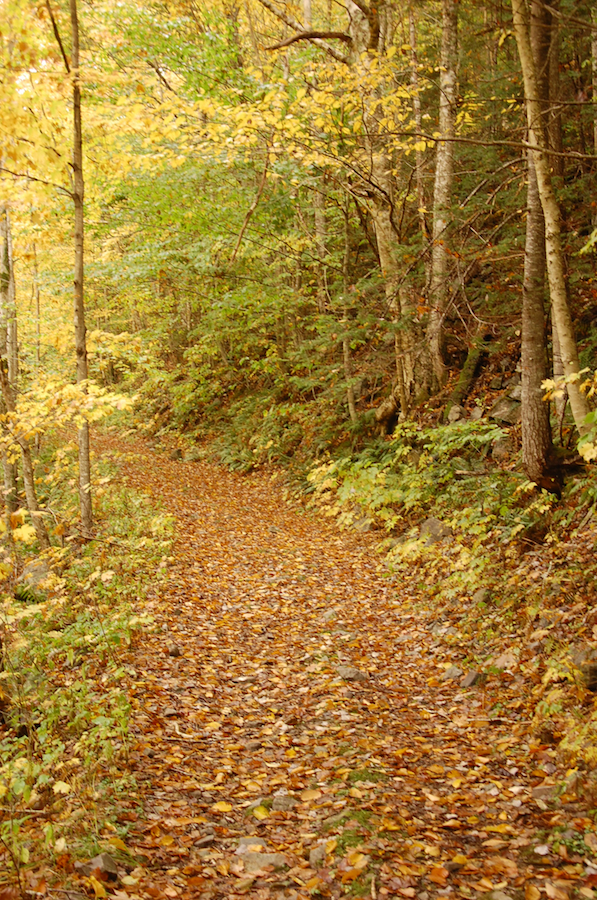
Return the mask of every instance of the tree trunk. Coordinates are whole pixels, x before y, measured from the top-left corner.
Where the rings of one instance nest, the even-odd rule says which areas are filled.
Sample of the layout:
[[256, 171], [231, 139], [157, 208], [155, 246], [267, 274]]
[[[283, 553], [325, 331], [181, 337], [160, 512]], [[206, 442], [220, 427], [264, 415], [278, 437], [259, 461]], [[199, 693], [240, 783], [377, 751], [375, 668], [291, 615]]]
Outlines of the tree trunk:
[[[411, 67], [410, 80], [412, 91], [412, 100], [415, 125], [417, 133], [422, 133], [422, 116], [418, 69], [416, 26], [413, 6], [409, 3], [409, 29], [411, 53]], [[426, 218], [426, 209], [423, 176], [423, 166], [424, 156], [423, 152], [418, 146], [418, 140], [415, 152], [415, 174], [418, 208], [418, 216], [423, 246], [425, 249], [429, 243], [429, 235]], [[429, 254], [424, 252], [424, 262], [426, 277], [426, 287], [430, 282], [431, 274]]]
[[[447, 230], [451, 214], [450, 207], [453, 183], [453, 144], [451, 140], [439, 141], [437, 145], [433, 205], [433, 219], [430, 298], [430, 313], [428, 331], [428, 342], [433, 378], [438, 389], [443, 386], [446, 376], [443, 354], [443, 323], [448, 295], [448, 257], [446, 244]], [[442, 0], [442, 41], [440, 66], [439, 137], [454, 138], [456, 117], [458, 33], [457, 0]]]
[[[347, 308], [345, 304], [343, 325], [344, 330], [342, 340], [344, 374], [347, 387], [347, 402], [350, 418], [353, 425], [357, 425], [358, 419], [356, 407], [354, 388], [352, 380], [352, 367], [350, 341], [348, 331], [349, 321]], [[344, 209], [344, 247], [342, 271], [343, 281], [343, 291], [346, 305], [348, 295], [349, 285], [350, 246], [349, 237], [349, 219], [348, 208]]]
[[[74, 266], [74, 316], [77, 369], [77, 383], [85, 385], [88, 378], [88, 370], [84, 298], [84, 190], [82, 137], [79, 44], [79, 32], [77, 6], [77, 0], [70, 0], [72, 39], [73, 113], [73, 148], [74, 220], [75, 233], [74, 238], [75, 257]], [[91, 475], [89, 425], [86, 421], [78, 430], [79, 464], [79, 493], [82, 528], [84, 533], [90, 534], [92, 529]]]
[[[559, 206], [553, 189], [546, 140], [542, 123], [542, 113], [538, 83], [525, 14], [525, 0], [512, 0], [514, 27], [523, 76], [528, 125], [530, 150], [536, 173], [538, 189], [544, 216], [547, 269], [553, 320], [558, 333], [565, 375], [572, 378], [577, 377], [580, 369], [577, 349], [567, 297], [563, 248], [562, 248]], [[586, 399], [580, 390], [578, 381], [571, 381], [569, 388], [570, 403], [575, 424], [581, 436], [587, 429], [584, 420], [588, 410]]]
[[[10, 237], [10, 221], [7, 207], [0, 207], [0, 359], [7, 359], [9, 342], [8, 338], [10, 310], [15, 296], [12, 244]], [[7, 451], [3, 451], [2, 460], [4, 487], [4, 502], [7, 519], [7, 533], [10, 534], [10, 513], [18, 510], [17, 479], [17, 470], [16, 463], [10, 461]], [[0, 412], [7, 412], [3, 397], [0, 401]]]
[[523, 468], [530, 481], [541, 484], [546, 476], [550, 461], [552, 441], [549, 419], [549, 406], [543, 399], [541, 385], [547, 376], [545, 345], [544, 291], [545, 281], [545, 234], [544, 221], [532, 157], [529, 153], [528, 168], [527, 207], [525, 257], [523, 288], [521, 359], [522, 375], [522, 406], [521, 415]]
[[323, 176], [321, 177], [319, 190], [316, 186], [314, 193], [314, 201], [313, 205], [314, 211], [315, 237], [318, 261], [317, 268], [317, 305], [319, 313], [325, 313], [327, 304], [327, 275], [325, 261], [327, 250], [326, 245], [327, 233], [325, 215], [325, 197]]
[[[21, 452], [23, 481], [24, 485], [27, 505], [40, 547], [43, 551], [51, 546], [48, 535], [39, 507], [36, 496], [34, 470], [30, 445], [17, 423], [15, 423], [14, 429], [11, 433], [19, 445]], [[8, 376], [8, 360], [3, 356], [0, 360], [0, 385], [5, 405], [9, 413], [15, 413], [14, 394]]]

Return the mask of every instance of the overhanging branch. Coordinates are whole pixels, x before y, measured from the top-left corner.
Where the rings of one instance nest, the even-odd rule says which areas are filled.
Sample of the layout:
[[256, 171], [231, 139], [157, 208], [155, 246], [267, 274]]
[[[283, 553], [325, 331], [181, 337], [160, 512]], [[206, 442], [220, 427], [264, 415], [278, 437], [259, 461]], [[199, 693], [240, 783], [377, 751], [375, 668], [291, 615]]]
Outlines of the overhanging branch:
[[313, 41], [316, 39], [335, 39], [343, 41], [352, 45], [352, 40], [350, 36], [344, 32], [324, 31], [302, 31], [278, 43], [265, 48], [267, 50], [274, 50], [281, 49], [299, 41], [306, 40]]

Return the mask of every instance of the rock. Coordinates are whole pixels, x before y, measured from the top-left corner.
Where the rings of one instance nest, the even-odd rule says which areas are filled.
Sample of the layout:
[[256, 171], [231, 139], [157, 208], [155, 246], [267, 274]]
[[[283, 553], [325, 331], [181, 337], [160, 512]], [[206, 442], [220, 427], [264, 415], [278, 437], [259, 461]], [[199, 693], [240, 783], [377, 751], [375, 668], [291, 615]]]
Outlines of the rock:
[[257, 851], [266, 849], [266, 844], [262, 839], [256, 836], [250, 835], [239, 838], [238, 848], [234, 851], [236, 855], [241, 856], [248, 852]]
[[457, 404], [453, 404], [450, 409], [447, 416], [447, 421], [450, 423], [454, 423], [464, 418], [466, 413], [465, 409], [461, 406]]
[[358, 519], [352, 523], [352, 528], [360, 533], [365, 533], [371, 531], [372, 523], [370, 519], [366, 517], [363, 517]]
[[42, 559], [33, 559], [25, 566], [18, 582], [32, 588], [39, 586], [49, 575], [51, 571], [46, 561]]
[[310, 850], [309, 857], [309, 864], [313, 869], [317, 869], [321, 867], [324, 861], [326, 856], [325, 845], [317, 845]]
[[484, 604], [488, 603], [491, 598], [492, 594], [491, 590], [487, 588], [479, 588], [473, 595], [471, 599], [476, 604]]
[[478, 683], [481, 677], [481, 673], [476, 670], [471, 670], [462, 680], [460, 684], [464, 688], [468, 688], [473, 686]]
[[512, 371], [514, 364], [512, 358], [509, 356], [504, 356], [500, 362], [500, 367], [502, 372]]
[[205, 836], [194, 842], [194, 847], [199, 849], [208, 847], [213, 845], [215, 841], [215, 834], [209, 834]]
[[463, 672], [458, 666], [453, 665], [446, 669], [440, 677], [440, 681], [454, 680], [462, 676]]
[[322, 616], [323, 621], [328, 622], [336, 618], [337, 614], [335, 610], [331, 609], [329, 609], [324, 612]]
[[489, 413], [490, 417], [498, 421], [513, 425], [519, 423], [521, 416], [521, 405], [518, 401], [510, 399], [507, 397], [500, 397], [493, 405]]
[[484, 412], [484, 408], [480, 406], [475, 406], [471, 411], [468, 418], [472, 421], [479, 421], [483, 418]]
[[504, 670], [509, 670], [515, 668], [518, 663], [518, 659], [513, 651], [509, 650], [500, 655], [493, 663], [494, 667]]
[[172, 450], [169, 455], [170, 460], [182, 460], [183, 458], [183, 453], [181, 449], [177, 448], [177, 449]]
[[586, 689], [592, 692], [597, 692], [597, 662], [587, 662], [580, 667], [581, 680]]
[[427, 546], [441, 541], [453, 534], [452, 528], [435, 517], [430, 517], [422, 523], [420, 530], [420, 538], [425, 540], [425, 545]]
[[421, 452], [415, 449], [411, 449], [406, 456], [406, 460], [409, 465], [415, 468], [417, 468], [421, 458]]
[[548, 801], [555, 798], [557, 791], [557, 786], [552, 784], [542, 784], [531, 789], [531, 796], [535, 799], [547, 800]]
[[108, 880], [115, 881], [118, 879], [118, 870], [116, 862], [109, 854], [104, 852], [98, 855], [86, 863], [76, 862], [75, 867], [79, 872], [87, 877], [93, 874], [96, 870]]
[[298, 801], [293, 797], [289, 795], [278, 795], [274, 797], [271, 807], [273, 811], [289, 811], [298, 805]]
[[513, 400], [521, 401], [522, 397], [522, 388], [521, 384], [516, 384], [508, 394], [508, 397]]
[[498, 462], [503, 462], [507, 460], [514, 449], [512, 441], [507, 435], [494, 441], [492, 445], [491, 458]]
[[244, 863], [245, 871], [249, 873], [263, 869], [264, 867], [271, 866], [275, 869], [282, 869], [288, 865], [286, 857], [280, 853], [267, 853], [248, 851], [241, 856]]
[[341, 665], [336, 668], [337, 674], [346, 681], [355, 681], [364, 682], [369, 680], [367, 675], [355, 667], [349, 666]]
[[199, 461], [202, 457], [202, 451], [198, 448], [192, 448], [185, 451], [182, 457], [184, 462], [194, 462]]
[[167, 648], [168, 655], [171, 657], [181, 657], [181, 650], [175, 643], [170, 643]]
[[501, 390], [503, 386], [503, 378], [500, 376], [496, 376], [490, 381], [489, 386], [489, 390]]

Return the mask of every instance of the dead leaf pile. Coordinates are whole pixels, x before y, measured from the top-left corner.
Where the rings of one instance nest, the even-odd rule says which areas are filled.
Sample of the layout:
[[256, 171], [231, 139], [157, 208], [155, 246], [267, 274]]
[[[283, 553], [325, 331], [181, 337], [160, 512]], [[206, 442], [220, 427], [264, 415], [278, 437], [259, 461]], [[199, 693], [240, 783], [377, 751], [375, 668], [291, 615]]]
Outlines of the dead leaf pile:
[[158, 627], [139, 638], [126, 663], [133, 668], [130, 768], [137, 784], [120, 803], [116, 821], [103, 829], [107, 842], [119, 831], [129, 864], [121, 864], [117, 879], [82, 883], [88, 893], [126, 898], [278, 898], [339, 897], [348, 893], [383, 898], [477, 897], [492, 893], [492, 900], [562, 900], [576, 895], [592, 899], [597, 881], [597, 839], [594, 823], [583, 811], [549, 747], [532, 738], [525, 712], [533, 688], [510, 658], [490, 676], [462, 687], [462, 677], [442, 678], [449, 666], [461, 662], [466, 635], [433, 633], [433, 612], [416, 609], [417, 584], [391, 582], [376, 556], [372, 536], [340, 534], [331, 524], [286, 503], [281, 489], [262, 476], [242, 477], [204, 463], [183, 463], [109, 438], [105, 449], [122, 452], [122, 474], [132, 486], [148, 491], [178, 519], [178, 538], [166, 583], [141, 612], [153, 614]]

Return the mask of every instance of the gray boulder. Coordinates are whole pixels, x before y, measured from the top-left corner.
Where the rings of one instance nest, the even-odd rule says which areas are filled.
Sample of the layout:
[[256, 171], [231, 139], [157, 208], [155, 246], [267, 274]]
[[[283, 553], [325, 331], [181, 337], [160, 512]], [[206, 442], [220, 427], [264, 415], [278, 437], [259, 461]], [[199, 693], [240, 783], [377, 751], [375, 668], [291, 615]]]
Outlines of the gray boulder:
[[420, 538], [425, 540], [426, 546], [442, 541], [453, 534], [452, 528], [434, 517], [430, 517], [422, 523], [420, 530]]

